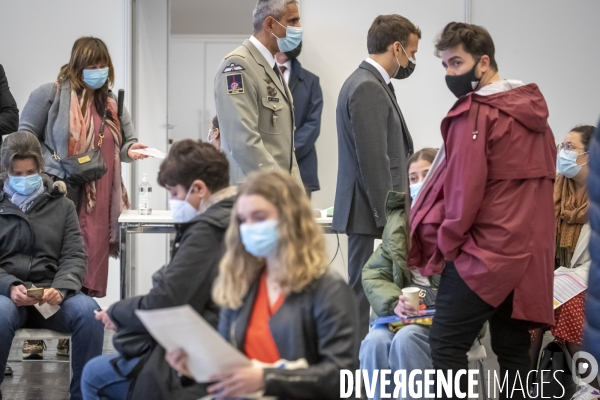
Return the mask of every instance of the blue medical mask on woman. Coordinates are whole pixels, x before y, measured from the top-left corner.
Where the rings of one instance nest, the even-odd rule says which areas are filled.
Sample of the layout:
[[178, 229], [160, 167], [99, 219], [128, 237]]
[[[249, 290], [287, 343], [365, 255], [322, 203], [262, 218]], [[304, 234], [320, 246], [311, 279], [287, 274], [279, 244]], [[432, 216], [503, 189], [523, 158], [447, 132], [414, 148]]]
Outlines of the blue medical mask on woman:
[[560, 174], [568, 178], [572, 178], [575, 177], [586, 163], [579, 165], [577, 163], [577, 157], [581, 155], [586, 154], [587, 152], [579, 154], [574, 151], [571, 151], [562, 149], [559, 153], [557, 159], [557, 169]]
[[266, 221], [249, 224], [250, 223], [244, 223], [240, 225], [240, 233], [242, 242], [247, 252], [258, 258], [265, 258], [273, 254], [276, 250], [279, 239], [278, 224], [278, 220], [266, 220]]
[[39, 188], [42, 183], [42, 178], [39, 173], [26, 176], [9, 176], [9, 185], [14, 191], [20, 195], [24, 196], [28, 196], [32, 193]]
[[187, 201], [191, 193], [192, 187], [191, 186], [184, 200], [176, 199], [169, 199], [169, 205], [172, 215], [173, 220], [177, 223], [187, 223], [193, 219], [199, 212]]
[[98, 89], [102, 87], [106, 83], [108, 76], [109, 72], [109, 68], [103, 68], [99, 69], [83, 69], [83, 81], [89, 88], [94, 89]]
[[422, 181], [410, 185], [410, 194], [413, 202], [421, 190], [423, 185], [424, 181]]
[[277, 39], [277, 41], [280, 52], [289, 52], [297, 48], [300, 44], [302, 40], [303, 31], [301, 27], [288, 26], [286, 27], [274, 19], [278, 24], [286, 29], [286, 35], [283, 39], [278, 37], [273, 33], [272, 33]]

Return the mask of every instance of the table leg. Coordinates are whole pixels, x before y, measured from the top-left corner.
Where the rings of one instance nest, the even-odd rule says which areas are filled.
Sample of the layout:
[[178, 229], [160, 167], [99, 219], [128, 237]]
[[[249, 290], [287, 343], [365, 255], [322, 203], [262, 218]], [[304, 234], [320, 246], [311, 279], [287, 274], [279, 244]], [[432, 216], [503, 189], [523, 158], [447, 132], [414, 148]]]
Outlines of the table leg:
[[121, 300], [122, 300], [128, 297], [128, 283], [130, 272], [128, 269], [128, 264], [127, 237], [127, 231], [126, 226], [122, 223], [120, 230], [120, 296]]

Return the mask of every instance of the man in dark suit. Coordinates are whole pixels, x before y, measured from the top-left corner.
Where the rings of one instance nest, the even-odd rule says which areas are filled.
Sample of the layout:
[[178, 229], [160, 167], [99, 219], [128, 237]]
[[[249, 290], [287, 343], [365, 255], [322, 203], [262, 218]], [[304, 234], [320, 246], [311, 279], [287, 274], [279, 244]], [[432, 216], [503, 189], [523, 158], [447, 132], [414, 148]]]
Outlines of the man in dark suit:
[[0, 146], [2, 142], [2, 135], [5, 135], [16, 132], [18, 128], [19, 115], [19, 111], [15, 100], [10, 92], [8, 82], [2, 65], [0, 65]]
[[408, 192], [407, 173], [407, 160], [413, 152], [413, 143], [395, 96], [394, 88], [390, 82], [391, 78], [403, 79], [409, 76], [415, 68], [415, 57], [421, 32], [411, 21], [399, 15], [381, 15], [376, 18], [369, 30], [367, 41], [369, 56], [345, 82], [340, 93], [337, 106], [337, 119], [339, 164], [332, 230], [348, 234], [349, 282], [358, 298], [362, 337], [368, 332], [369, 304], [362, 287], [361, 278], [362, 269], [374, 250], [374, 240], [381, 237], [386, 220], [385, 211], [385, 199], [390, 190]]
[[284, 78], [290, 89], [293, 99], [296, 128], [294, 138], [295, 152], [301, 176], [307, 195], [311, 197], [312, 192], [319, 190], [318, 167], [315, 143], [320, 134], [321, 118], [323, 106], [323, 97], [318, 76], [303, 68], [297, 58], [301, 51], [302, 43], [296, 49], [289, 52], [276, 54], [276, 60]]

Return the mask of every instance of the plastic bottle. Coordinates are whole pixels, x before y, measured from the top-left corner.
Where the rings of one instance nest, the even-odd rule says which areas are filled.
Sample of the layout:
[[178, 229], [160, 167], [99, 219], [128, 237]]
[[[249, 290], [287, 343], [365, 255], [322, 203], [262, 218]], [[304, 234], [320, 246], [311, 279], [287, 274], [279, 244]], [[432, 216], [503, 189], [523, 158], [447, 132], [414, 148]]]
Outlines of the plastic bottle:
[[152, 191], [152, 187], [148, 181], [146, 172], [145, 174], [144, 172], [141, 184], [139, 186], [138, 211], [140, 215], [150, 215], [152, 212], [151, 201]]

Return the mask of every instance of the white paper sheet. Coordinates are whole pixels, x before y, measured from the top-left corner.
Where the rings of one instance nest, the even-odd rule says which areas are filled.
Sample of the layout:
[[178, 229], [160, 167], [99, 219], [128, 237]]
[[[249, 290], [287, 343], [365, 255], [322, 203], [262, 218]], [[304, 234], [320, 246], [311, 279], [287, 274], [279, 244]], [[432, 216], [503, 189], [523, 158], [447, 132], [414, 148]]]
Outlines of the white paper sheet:
[[553, 303], [555, 309], [580, 293], [587, 289], [587, 280], [590, 266], [584, 265], [579, 267], [570, 269], [571, 268], [560, 267], [555, 271], [554, 284], [554, 296]]
[[136, 314], [155, 340], [169, 352], [181, 347], [189, 356], [189, 368], [196, 382], [209, 382], [211, 376], [236, 368], [248, 367], [253, 364], [240, 352], [223, 339], [205, 320], [188, 305], [184, 306], [147, 311], [137, 310]]
[[134, 152], [151, 157], [162, 159], [166, 159], [167, 153], [165, 153], [155, 148], [148, 148], [144, 149], [136, 149], [131, 151]]
[[45, 304], [41, 306], [37, 304], [33, 305], [41, 315], [46, 319], [50, 318], [52, 316], [61, 309], [59, 305], [53, 306], [52, 306], [47, 303], [45, 303]]

